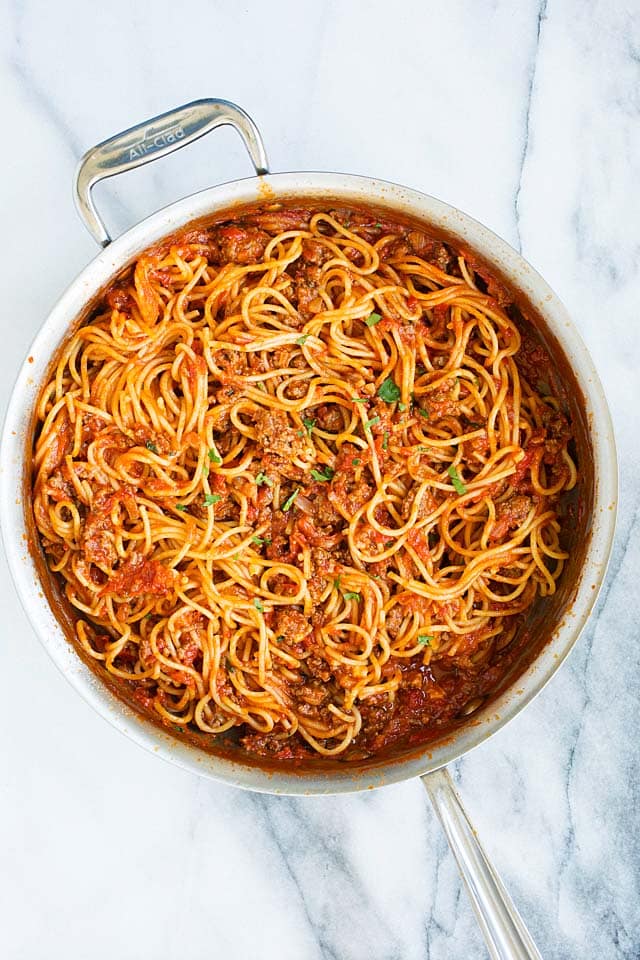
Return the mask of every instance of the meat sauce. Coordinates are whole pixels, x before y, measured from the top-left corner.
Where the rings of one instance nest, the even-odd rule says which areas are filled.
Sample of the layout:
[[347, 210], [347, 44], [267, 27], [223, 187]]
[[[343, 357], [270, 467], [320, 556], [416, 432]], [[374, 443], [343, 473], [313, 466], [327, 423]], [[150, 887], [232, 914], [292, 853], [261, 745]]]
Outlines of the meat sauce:
[[[265, 410], [254, 423], [265, 476], [278, 475], [290, 493], [303, 479], [306, 510], [288, 516], [273, 508], [271, 487], [264, 483], [252, 497], [247, 519], [264, 529], [264, 554], [269, 560], [296, 565], [303, 549], [311, 550], [310, 594], [317, 599], [347, 553], [342, 532], [344, 514], [352, 516], [371, 498], [375, 488], [362, 470], [369, 465], [370, 453], [344, 443], [337, 457], [330, 484], [319, 480], [313, 484], [299, 465], [307, 453], [307, 438], [291, 426], [279, 410]], [[356, 760], [436, 739], [458, 722], [466, 707], [491, 695], [521, 656], [525, 634], [514, 630], [521, 640], [495, 652], [489, 661], [479, 666], [465, 655], [464, 642], [452, 664], [425, 663], [421, 656], [386, 664], [382, 678], [400, 670], [401, 681], [395, 696], [370, 696], [359, 704], [363, 727], [340, 759]], [[188, 232], [180, 237], [183, 245], [198, 245], [214, 265], [258, 263], [275, 234], [306, 227], [313, 210], [286, 209], [255, 211], [238, 220]], [[308, 617], [299, 609], [284, 606], [268, 616], [287, 654], [301, 657], [305, 681], [290, 688], [289, 695], [300, 715], [319, 716], [328, 699], [327, 684], [340, 683], [339, 671], [330, 671], [318, 647], [319, 612]], [[553, 478], [561, 467], [561, 455], [573, 435], [566, 414], [558, 410], [547, 417], [542, 429], [530, 436], [512, 479], [509, 497], [499, 503], [489, 543], [502, 541], [526, 519], [536, 495], [530, 481], [532, 464], [543, 461]], [[410, 226], [403, 226], [375, 213], [339, 210], [332, 212], [356, 234], [371, 243], [387, 232], [395, 237], [380, 253], [383, 264], [394, 258], [419, 256], [442, 272], [458, 275], [457, 254], [448, 244]], [[564, 390], [546, 349], [526, 328], [508, 289], [468, 252], [465, 259], [482, 288], [522, 326], [522, 347], [515, 360], [521, 375], [538, 389], [564, 397]], [[135, 518], [137, 508], [133, 491], [124, 486], [116, 496], [108, 487], [98, 492], [84, 519], [81, 548], [87, 565], [115, 564], [114, 530], [124, 517]], [[176, 574], [164, 564], [137, 553], [118, 566], [116, 575], [101, 586], [101, 596], [132, 600], [138, 597], [162, 598], [172, 593]], [[301, 256], [291, 268], [291, 302], [296, 311], [286, 319], [296, 329], [322, 309], [318, 286], [320, 270], [327, 257], [326, 247], [305, 239]], [[215, 399], [219, 405], [212, 423], [218, 451], [226, 455], [231, 428], [226, 407], [239, 390], [234, 378], [254, 371], [262, 362], [256, 353], [217, 358], [223, 371]], [[314, 755], [303, 739], [243, 731], [242, 746], [253, 756], [267, 760], [301, 762]], [[63, 463], [73, 440], [70, 424], [49, 452], [51, 499], [68, 497], [70, 488]], [[430, 395], [424, 414], [434, 423], [460, 413], [454, 390], [449, 383]], [[218, 476], [211, 479], [219, 519], [239, 520], [239, 509], [231, 486]], [[345, 427], [343, 410], [326, 403], [314, 411], [313, 428], [335, 433]], [[397, 316], [380, 319], [380, 331], [393, 333], [414, 349], [416, 341], [416, 325]], [[197, 352], [184, 357], [185, 382], [194, 394], [207, 370], [205, 359]], [[385, 441], [392, 424], [383, 406], [373, 432], [378, 457], [383, 464], [388, 453]], [[434, 547], [425, 533], [416, 528], [407, 539], [419, 559], [426, 560]], [[114, 311], [131, 309], [131, 292], [117, 284], [105, 295]], [[445, 334], [449, 316], [445, 304], [434, 307], [429, 335]], [[154, 692], [151, 685], [136, 685], [128, 697], [149, 711]], [[465, 442], [465, 457], [487, 456], [487, 433]], [[409, 615], [431, 601], [409, 592], [400, 605]], [[195, 640], [181, 649], [181, 662], [190, 667], [201, 654]], [[275, 362], [284, 368], [292, 361], [286, 346], [278, 350]], [[82, 441], [88, 444], [105, 426], [97, 419]], [[374, 578], [386, 575], [387, 563], [370, 564], [369, 572]], [[372, 527], [371, 544], [384, 546], [388, 539]], [[389, 521], [389, 514], [381, 507], [375, 518], [382, 526]], [[292, 591], [292, 585], [280, 577], [281, 592]], [[192, 507], [191, 515], [207, 517], [204, 508]], [[419, 312], [418, 300], [409, 297], [408, 307]], [[405, 503], [402, 514], [408, 518], [412, 502]], [[353, 263], [361, 262], [361, 253], [353, 249]], [[157, 449], [158, 437], [144, 441]], [[140, 297], [151, 296], [142, 286]], [[425, 499], [423, 510], [434, 507]], [[474, 637], [468, 638], [470, 654]]]

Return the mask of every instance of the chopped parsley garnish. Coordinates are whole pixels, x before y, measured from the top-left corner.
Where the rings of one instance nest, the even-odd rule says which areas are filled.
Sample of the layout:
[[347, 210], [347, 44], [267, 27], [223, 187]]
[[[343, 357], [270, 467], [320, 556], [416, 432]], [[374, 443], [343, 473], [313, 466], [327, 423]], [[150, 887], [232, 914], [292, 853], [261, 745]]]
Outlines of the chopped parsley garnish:
[[392, 403], [397, 401], [401, 395], [400, 389], [395, 382], [392, 377], [388, 377], [380, 386], [376, 394], [383, 400], [388, 403]]
[[369, 399], [365, 398], [352, 397], [351, 400], [355, 403], [367, 403]]
[[204, 506], [212, 506], [218, 502], [222, 499], [221, 495], [217, 494], [206, 494], [204, 500]]
[[186, 511], [188, 508], [186, 504], [175, 504], [175, 509], [179, 511]]
[[383, 451], [388, 449], [389, 441], [389, 432], [387, 431], [386, 430], [383, 436], [382, 447]]
[[365, 422], [364, 427], [365, 431], [370, 430], [372, 426], [380, 422], [380, 416], [375, 416], [369, 420]]
[[175, 729], [180, 733], [182, 733], [184, 732], [184, 728], [183, 727], [176, 724], [174, 724]]
[[260, 612], [264, 612], [264, 606], [262, 602], [259, 598], [255, 598], [253, 602], [254, 603], [254, 607]]
[[334, 475], [334, 471], [330, 466], [326, 466], [322, 472], [315, 469], [311, 469], [310, 473], [313, 479], [319, 482], [326, 482], [332, 480]]
[[256, 535], [251, 537], [251, 542], [258, 545], [271, 544], [271, 538], [262, 538]]
[[312, 418], [303, 418], [303, 423], [307, 431], [308, 436], [311, 437], [312, 432], [316, 422], [316, 420]]
[[209, 474], [209, 467], [205, 465], [204, 465], [202, 469], [202, 471], [203, 477], [207, 477]]
[[431, 635], [422, 635], [417, 638], [418, 645], [427, 646], [431, 646], [433, 641], [435, 640], [435, 637]]
[[357, 466], [361, 464], [361, 459], [359, 458], [354, 458], [352, 461], [352, 465], [355, 466]]
[[147, 440], [145, 445], [147, 449], [151, 452], [155, 454], [158, 454], [158, 449], [156, 445], [152, 441], [148, 440]]
[[335, 589], [340, 590], [341, 588], [341, 576], [339, 575], [334, 581], [334, 585]]
[[403, 402], [399, 402], [398, 405], [398, 411], [403, 412], [407, 410], [407, 406], [408, 405]]
[[380, 229], [382, 228], [382, 224], [379, 222], [378, 221], [375, 225], [375, 228]]
[[429, 412], [427, 409], [420, 407], [418, 410], [419, 414], [423, 417], [427, 419], [430, 417]]
[[303, 438], [305, 435], [305, 431], [302, 429], [298, 429], [296, 432], [296, 433], [299, 438]]
[[365, 320], [365, 324], [370, 327], [377, 325], [382, 319], [381, 315], [375, 312], [372, 312], [369, 317]]
[[453, 487], [459, 495], [465, 494], [467, 491], [466, 487], [459, 476], [455, 466], [451, 465], [448, 469], [448, 474], [451, 479]]
[[283, 512], [288, 512], [293, 504], [296, 498], [300, 492], [300, 486], [293, 491], [293, 492], [286, 500], [283, 504], [281, 508]]
[[259, 486], [265, 484], [269, 486], [273, 486], [273, 481], [262, 471], [257, 474], [256, 479], [256, 484]]
[[218, 464], [222, 464], [222, 459], [216, 447], [214, 446], [208, 450], [208, 457], [211, 462]]
[[344, 592], [343, 596], [345, 600], [355, 600], [359, 602], [361, 598], [360, 592]]
[[281, 643], [282, 642], [285, 640], [285, 636], [283, 635], [279, 635], [275, 638], [277, 643]]
[[295, 341], [297, 345], [302, 345], [305, 343], [309, 336], [309, 334], [305, 334], [301, 336]]

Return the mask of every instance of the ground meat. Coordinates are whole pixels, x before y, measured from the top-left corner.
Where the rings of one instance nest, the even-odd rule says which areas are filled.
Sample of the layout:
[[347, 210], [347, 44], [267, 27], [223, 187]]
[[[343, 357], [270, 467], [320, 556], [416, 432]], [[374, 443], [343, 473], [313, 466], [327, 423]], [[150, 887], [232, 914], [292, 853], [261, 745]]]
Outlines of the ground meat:
[[385, 627], [388, 634], [392, 637], [396, 637], [404, 619], [405, 613], [397, 604], [387, 613], [385, 621]]
[[452, 258], [448, 249], [442, 242], [429, 237], [420, 231], [410, 231], [407, 238], [411, 250], [419, 257], [434, 265], [444, 272], [447, 272]]
[[332, 674], [332, 670], [329, 664], [321, 657], [315, 655], [311, 655], [304, 660], [305, 669], [309, 675], [325, 682], [329, 681]]
[[307, 451], [307, 444], [305, 438], [298, 436], [298, 431], [289, 425], [287, 415], [280, 411], [265, 409], [258, 414], [256, 420], [257, 442], [265, 453], [274, 454], [288, 461], [292, 458], [303, 456]]
[[300, 642], [306, 636], [311, 632], [311, 625], [302, 612], [293, 607], [281, 607], [276, 613], [274, 629], [277, 635], [282, 635], [287, 640], [294, 643]]
[[311, 706], [316, 707], [320, 706], [326, 703], [330, 697], [330, 693], [325, 684], [316, 680], [312, 680], [295, 689], [295, 696], [298, 701]]
[[332, 251], [321, 241], [309, 239], [304, 239], [302, 246], [302, 259], [310, 263], [321, 265], [333, 255]]
[[518, 528], [524, 521], [528, 515], [532, 505], [532, 501], [530, 497], [519, 495], [512, 497], [508, 500], [498, 504], [496, 511], [496, 520], [489, 537], [490, 542], [500, 541], [511, 531]]
[[116, 285], [107, 292], [105, 299], [109, 307], [113, 310], [131, 315], [136, 305], [133, 297], [123, 284], [121, 285]]
[[137, 510], [134, 492], [131, 487], [123, 487], [116, 491], [108, 487], [101, 487], [96, 490], [90, 510], [85, 519], [81, 543], [85, 561], [110, 568], [116, 562], [117, 556], [115, 545], [115, 529], [113, 514], [120, 503], [128, 510], [130, 516], [137, 516]]
[[309, 210], [283, 209], [254, 214], [246, 218], [246, 222], [254, 224], [271, 235], [276, 236], [281, 233], [293, 230], [304, 230], [308, 228], [311, 215]]
[[428, 412], [430, 421], [437, 421], [445, 417], [457, 414], [459, 405], [457, 400], [454, 399], [453, 392], [453, 384], [446, 382], [436, 390], [423, 395], [419, 399], [420, 405]]
[[[481, 460], [488, 455], [489, 451], [487, 432], [483, 429], [482, 434], [478, 436], [465, 441], [462, 445], [465, 459]], [[470, 431], [478, 428], [474, 426], [469, 426], [464, 429]]]
[[341, 432], [346, 426], [343, 411], [344, 408], [337, 404], [324, 404], [314, 410], [313, 413], [319, 428], [328, 432], [337, 433]]
[[261, 734], [251, 733], [241, 739], [241, 743], [248, 752], [263, 757], [279, 760], [298, 760], [309, 759], [313, 756], [313, 752], [302, 740], [290, 738], [280, 739], [274, 734]]
[[270, 239], [269, 235], [261, 229], [250, 227], [242, 227], [234, 225], [230, 225], [216, 229], [216, 234], [223, 260], [227, 262], [248, 264], [257, 262], [262, 259], [266, 247]]
[[319, 281], [321, 277], [321, 271], [317, 265], [309, 264], [302, 270], [298, 270], [293, 273], [294, 286], [291, 299], [303, 319], [307, 321], [324, 308], [324, 303], [319, 294]]
[[74, 499], [75, 493], [73, 485], [67, 478], [67, 474], [66, 465], [60, 470], [54, 472], [47, 481], [44, 486], [44, 491], [50, 498], [56, 502], [66, 500], [70, 501]]

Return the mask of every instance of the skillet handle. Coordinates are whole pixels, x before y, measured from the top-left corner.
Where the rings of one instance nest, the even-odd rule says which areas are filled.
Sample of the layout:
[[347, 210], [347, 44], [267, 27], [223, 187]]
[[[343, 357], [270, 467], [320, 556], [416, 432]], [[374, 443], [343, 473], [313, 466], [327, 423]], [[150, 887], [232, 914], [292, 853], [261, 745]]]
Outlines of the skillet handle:
[[543, 960], [533, 940], [501, 881], [488, 860], [480, 844], [454, 787], [453, 782], [445, 767], [421, 777], [443, 828], [468, 893], [492, 960]]
[[268, 162], [263, 142], [257, 127], [247, 113], [235, 104], [219, 99], [201, 99], [182, 106], [136, 125], [100, 143], [85, 153], [78, 166], [74, 186], [74, 200], [79, 214], [90, 233], [101, 246], [106, 247], [112, 240], [94, 204], [91, 192], [94, 185], [101, 180], [136, 168], [181, 148], [221, 125], [230, 125], [239, 133], [259, 176], [268, 173]]

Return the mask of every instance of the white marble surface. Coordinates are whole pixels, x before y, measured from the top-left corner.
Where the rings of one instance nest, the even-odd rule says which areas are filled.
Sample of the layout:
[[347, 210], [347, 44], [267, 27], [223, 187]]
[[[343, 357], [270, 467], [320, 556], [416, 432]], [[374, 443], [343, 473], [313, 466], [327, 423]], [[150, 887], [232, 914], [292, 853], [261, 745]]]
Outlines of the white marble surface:
[[[639, 391], [640, 6], [624, 0], [381, 0], [153, 3], [1, 2], [0, 7], [0, 111], [2, 118], [0, 277], [2, 297], [1, 406], [5, 404], [17, 365], [57, 294], [96, 251], [73, 211], [70, 189], [75, 162], [86, 147], [119, 129], [198, 96], [222, 96], [244, 105], [262, 128], [273, 170], [322, 169], [367, 173], [431, 192], [475, 215], [523, 251], [566, 301], [598, 363], [616, 422], [622, 477], [619, 529], [611, 567], [600, 605], [568, 664], [531, 707], [508, 728], [456, 766], [460, 790], [483, 838], [547, 959], [640, 957], [639, 706], [638, 422], [630, 413]], [[4, 567], [1, 574], [0, 939], [6, 960], [198, 957], [331, 960], [480, 958], [486, 955], [455, 868], [419, 783], [407, 783], [365, 796], [294, 800], [247, 795], [174, 770], [120, 737], [85, 705], [53, 668], [29, 627]], [[227, 129], [166, 160], [97, 189], [110, 225], [121, 229], [155, 207], [214, 182], [249, 174], [248, 160]]]

